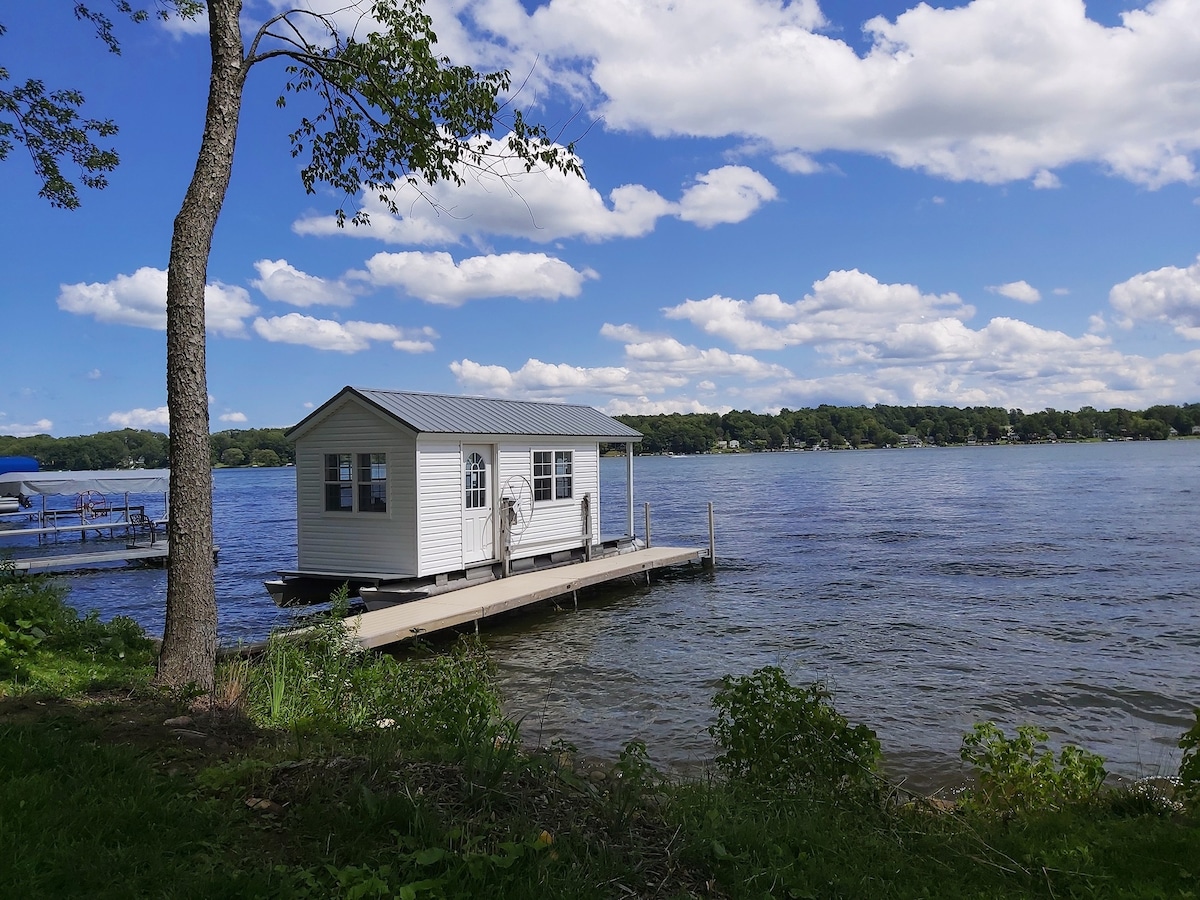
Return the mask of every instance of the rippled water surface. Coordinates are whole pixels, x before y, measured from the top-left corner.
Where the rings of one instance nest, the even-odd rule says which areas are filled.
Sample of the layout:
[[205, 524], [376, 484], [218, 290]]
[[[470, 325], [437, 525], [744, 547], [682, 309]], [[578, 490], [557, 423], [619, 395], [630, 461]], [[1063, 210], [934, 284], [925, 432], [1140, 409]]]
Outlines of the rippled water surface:
[[[668, 576], [650, 585], [607, 589], [575, 608], [546, 608], [485, 628], [511, 710], [524, 717], [526, 734], [545, 743], [559, 736], [588, 753], [612, 754], [633, 736], [645, 740], [657, 764], [681, 767], [709, 756], [710, 699], [722, 675], [779, 663], [796, 680], [825, 680], [841, 712], [878, 730], [892, 769], [923, 788], [955, 780], [959, 737], [977, 720], [994, 719], [1009, 728], [1029, 720], [1106, 756], [1111, 771], [1131, 777], [1175, 768], [1178, 741], [1200, 699], [1200, 590], [1195, 543], [1200, 530], [1200, 441], [641, 458], [636, 459], [636, 521], [641, 532], [642, 502], [651, 503], [655, 544], [707, 546], [706, 501], [716, 505], [717, 567], [713, 572]], [[222, 640], [260, 638], [280, 617], [260, 581], [295, 565], [294, 470], [216, 471], [215, 476]], [[81, 608], [128, 614], [160, 633], [165, 580], [161, 571], [74, 576], [71, 600]], [[604, 460], [603, 532], [624, 531], [624, 460]]]

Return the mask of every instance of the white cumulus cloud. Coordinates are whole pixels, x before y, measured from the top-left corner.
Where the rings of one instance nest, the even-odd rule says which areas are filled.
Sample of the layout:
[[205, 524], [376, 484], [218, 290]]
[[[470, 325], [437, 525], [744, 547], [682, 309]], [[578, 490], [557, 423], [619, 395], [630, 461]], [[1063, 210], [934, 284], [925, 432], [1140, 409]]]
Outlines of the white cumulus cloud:
[[0, 435], [15, 437], [29, 437], [41, 434], [49, 434], [53, 426], [52, 419], [41, 418], [30, 424], [0, 421]]
[[740, 349], [776, 350], [795, 345], [834, 342], [875, 340], [892, 331], [899, 321], [919, 322], [946, 317], [962, 320], [969, 319], [975, 312], [956, 294], [922, 294], [917, 287], [907, 284], [883, 284], [873, 277], [857, 270], [832, 271], [826, 278], [814, 283], [812, 292], [793, 304], [785, 301], [775, 294], [762, 294], [749, 301], [715, 295], [703, 300], [690, 300], [663, 310], [667, 318], [688, 321], [708, 334], [721, 337]]
[[586, 280], [597, 278], [597, 273], [590, 269], [577, 270], [561, 260], [542, 253], [506, 253], [472, 257], [456, 262], [449, 253], [438, 252], [378, 253], [366, 261], [367, 276], [373, 285], [397, 288], [410, 295], [434, 304], [456, 307], [470, 300], [494, 297], [514, 297], [525, 300], [538, 299], [552, 300], [578, 296]]
[[291, 313], [283, 316], [266, 318], [258, 316], [253, 323], [254, 331], [266, 341], [306, 346], [321, 350], [331, 350], [349, 354], [368, 349], [373, 342], [389, 342], [393, 348], [405, 352], [427, 352], [434, 349], [432, 339], [438, 336], [432, 329], [405, 329], [388, 324], [359, 321], [341, 322], [313, 317], [297, 313]]
[[1035, 189], [1044, 190], [1051, 190], [1061, 188], [1061, 181], [1058, 176], [1046, 169], [1042, 169], [1035, 173], [1032, 183]]
[[[784, 3], [773, 0], [692, 0], [683, 4], [634, 0], [549, 0], [528, 13], [510, 0], [482, 0], [446, 8], [473, 17], [477, 31], [470, 47], [476, 58], [504, 58], [510, 71], [534, 71], [540, 84], [562, 83], [611, 128], [667, 136], [732, 137], [759, 143], [790, 171], [810, 172], [827, 150], [865, 153], [949, 179], [1000, 183], [1027, 179], [1040, 190], [1059, 186], [1055, 171], [1075, 163], [1094, 163], [1116, 175], [1149, 187], [1196, 180], [1195, 162], [1200, 143], [1200, 20], [1193, 0], [1156, 0], [1122, 13], [1120, 25], [1106, 26], [1090, 18], [1083, 0], [981, 0], [944, 6], [919, 2], [893, 19], [880, 16], [862, 22], [862, 5], [843, 4], [838, 21], [828, 22], [815, 1]], [[871, 46], [861, 55], [845, 40], [846, 33], [865, 33]]]
[[349, 306], [355, 301], [350, 289], [340, 281], [331, 281], [302, 272], [284, 260], [263, 260], [253, 263], [260, 277], [250, 283], [270, 300], [302, 307], [318, 305]]
[[293, 224], [293, 229], [301, 235], [343, 235], [382, 240], [392, 244], [427, 245], [455, 243], [467, 238], [479, 242], [489, 236], [520, 237], [540, 244], [567, 238], [580, 238], [591, 241], [641, 237], [653, 231], [659, 219], [670, 215], [705, 227], [743, 221], [763, 203], [775, 198], [776, 190], [764, 176], [744, 166], [724, 166], [696, 176], [695, 183], [683, 190], [680, 202], [673, 202], [641, 184], [619, 185], [604, 198], [585, 178], [539, 169], [526, 171], [525, 164], [504, 149], [504, 140], [484, 139], [482, 146], [495, 157], [485, 171], [462, 170], [462, 184], [398, 181], [394, 193], [399, 212], [397, 216], [373, 194], [364, 194], [361, 203], [370, 218], [370, 225], [339, 228], [334, 216], [306, 216]]
[[146, 429], [165, 428], [169, 427], [169, 414], [167, 405], [152, 409], [138, 408], [126, 411], [117, 411], [109, 414], [106, 421], [120, 428]]
[[[764, 294], [746, 302], [718, 296], [663, 309], [666, 321], [685, 321], [738, 347], [764, 350], [763, 358], [692, 346], [668, 334], [653, 334], [633, 325], [605, 324], [600, 334], [623, 344], [631, 383], [658, 375], [678, 379], [670, 388], [671, 402], [691, 402], [711, 389], [716, 378], [722, 383], [722, 399], [743, 408], [775, 409], [827, 402], [851, 404], [936, 404], [1074, 408], [1083, 405], [1137, 408], [1190, 396], [1200, 389], [1200, 370], [1189, 370], [1187, 361], [1200, 359], [1200, 352], [1152, 359], [1122, 352], [1103, 333], [1103, 321], [1094, 316], [1089, 333], [1075, 335], [1006, 316], [996, 317], [977, 327], [970, 324], [975, 312], [955, 294], [931, 295], [910, 284], [883, 284], [865, 272], [833, 272], [801, 300], [790, 304], [774, 294]], [[665, 392], [639, 394], [652, 399], [637, 408], [646, 409], [662, 401]]]
[[764, 176], [749, 167], [732, 165], [712, 170], [697, 177], [696, 183], [685, 190], [679, 203], [679, 219], [707, 229], [719, 224], [740, 222], [752, 215], [763, 203], [777, 198], [777, 190]]
[[683, 343], [672, 337], [664, 337], [628, 344], [624, 347], [626, 355], [648, 369], [675, 376], [727, 375], [754, 381], [771, 378], [783, 378], [792, 376], [787, 368], [777, 364], [766, 363], [746, 354], [732, 354], [718, 348], [705, 349]]
[[1137, 275], [1113, 287], [1110, 292], [1110, 304], [1119, 316], [1118, 324], [1128, 327], [1137, 321], [1156, 321], [1172, 325], [1176, 333], [1190, 340], [1200, 340], [1200, 256], [1187, 268], [1170, 266]]
[[247, 416], [241, 412], [230, 412], [221, 415], [218, 417], [219, 421], [227, 423], [243, 423], [247, 421]]
[[[159, 268], [143, 267], [128, 275], [119, 275], [110, 282], [100, 283], [61, 285], [57, 302], [60, 309], [74, 314], [91, 316], [101, 322], [127, 325], [166, 331], [166, 305], [167, 273]], [[215, 283], [205, 286], [206, 327], [209, 331], [225, 336], [246, 337], [245, 319], [257, 311], [244, 288]]]
[[1037, 303], [1041, 298], [1040, 292], [1023, 280], [988, 287], [989, 291], [1019, 302], [1030, 304]]
[[512, 371], [502, 366], [480, 364], [468, 359], [452, 362], [450, 368], [461, 386], [469, 390], [509, 397], [534, 397], [544, 399], [562, 399], [569, 396], [597, 392], [607, 394], [634, 395], [659, 392], [663, 388], [652, 379], [649, 383], [634, 381], [630, 370], [624, 367], [581, 367], [564, 363], [554, 364], [531, 358], [520, 369]]

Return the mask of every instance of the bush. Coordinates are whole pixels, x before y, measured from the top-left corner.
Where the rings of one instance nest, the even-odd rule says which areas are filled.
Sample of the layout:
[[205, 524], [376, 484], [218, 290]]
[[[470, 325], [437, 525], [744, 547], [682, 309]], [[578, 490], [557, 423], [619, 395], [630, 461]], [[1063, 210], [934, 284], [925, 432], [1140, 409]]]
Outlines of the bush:
[[1179, 797], [1194, 806], [1200, 803], [1200, 708], [1194, 710], [1196, 722], [1180, 739], [1179, 745], [1184, 751], [1181, 761], [1179, 774], [1180, 780]]
[[1048, 739], [1047, 733], [1032, 725], [1020, 725], [1014, 738], [1007, 738], [995, 722], [976, 723], [971, 732], [964, 736], [960, 752], [961, 758], [975, 767], [980, 789], [969, 798], [981, 805], [1011, 812], [1060, 809], [1084, 804], [1095, 799], [1107, 775], [1102, 757], [1071, 745], [1063, 746], [1056, 763], [1053, 752], [1040, 746]]
[[303, 633], [287, 632], [272, 634], [263, 655], [244, 672], [246, 709], [252, 720], [265, 726], [326, 733], [365, 732], [411, 750], [453, 753], [457, 747], [495, 744], [498, 738], [507, 739], [490, 665], [479, 641], [463, 639], [451, 654], [441, 654], [427, 659], [401, 662], [392, 657], [361, 649], [344, 622], [346, 599], [343, 589], [329, 615]]
[[117, 617], [107, 623], [101, 622], [96, 611], [81, 619], [75, 609], [64, 603], [65, 591], [58, 582], [48, 576], [19, 573], [10, 565], [0, 565], [0, 679], [27, 680], [30, 675], [30, 667], [40, 655], [51, 654], [77, 661], [126, 661], [133, 665], [147, 664], [152, 660], [153, 645], [134, 621], [125, 617]]
[[17, 619], [11, 622], [0, 620], [0, 678], [17, 678], [25, 673], [25, 661], [36, 649], [45, 637], [45, 633], [29, 619]]
[[880, 758], [880, 744], [873, 730], [863, 725], [852, 725], [834, 709], [828, 689], [818, 682], [805, 687], [792, 686], [779, 667], [764, 667], [747, 676], [725, 676], [713, 701], [718, 719], [709, 729], [721, 751], [714, 762], [726, 776], [767, 790], [814, 791], [874, 789], [876, 771]]
[[68, 623], [77, 618], [76, 612], [64, 603], [65, 592], [58, 582], [45, 575], [32, 575], [15, 570], [11, 562], [2, 562], [0, 566], [0, 621], [11, 625], [20, 619], [31, 621], [47, 632], [61, 631]]

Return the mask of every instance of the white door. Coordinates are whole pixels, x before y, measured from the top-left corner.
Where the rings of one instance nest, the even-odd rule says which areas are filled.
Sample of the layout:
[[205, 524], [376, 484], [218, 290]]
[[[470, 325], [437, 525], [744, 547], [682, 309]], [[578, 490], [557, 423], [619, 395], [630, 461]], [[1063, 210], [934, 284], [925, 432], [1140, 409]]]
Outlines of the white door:
[[463, 561], [464, 566], [495, 559], [495, 550], [493, 504], [494, 496], [492, 447], [484, 445], [468, 445], [463, 447]]

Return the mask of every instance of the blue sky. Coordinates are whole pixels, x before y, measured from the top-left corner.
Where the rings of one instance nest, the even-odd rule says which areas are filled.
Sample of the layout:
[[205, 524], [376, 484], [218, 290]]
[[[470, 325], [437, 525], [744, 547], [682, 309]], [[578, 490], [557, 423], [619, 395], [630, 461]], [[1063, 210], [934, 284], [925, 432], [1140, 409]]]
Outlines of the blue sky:
[[[515, 102], [576, 146], [587, 180], [539, 174], [432, 188], [442, 211], [409, 194], [398, 217], [375, 211], [369, 228], [333, 228], [330, 216], [346, 198], [304, 192], [286, 140], [296, 112], [274, 106], [284, 73], [268, 64], [251, 70], [231, 187], [209, 265], [209, 387], [213, 428], [290, 426], [344, 385], [584, 402], [610, 412], [774, 411], [823, 403], [993, 405], [1026, 409], [1131, 406], [1200, 401], [1200, 29], [1195, 0], [987, 0], [931, 6], [884, 0], [549, 0], [437, 0], [428, 4], [445, 54], [480, 68], [508, 67], [523, 87]], [[171, 227], [195, 160], [207, 87], [207, 38], [180, 24], [122, 24], [123, 56], [111, 56], [61, 1], [4, 5], [0, 61], [15, 82], [31, 77], [85, 92], [89, 114], [118, 121], [121, 164], [104, 192], [84, 192], [80, 211], [50, 209], [18, 148], [0, 167], [4, 349], [0, 371], [0, 433], [72, 435], [127, 426], [165, 429], [165, 272]], [[246, 0], [248, 30], [285, 3]]]

